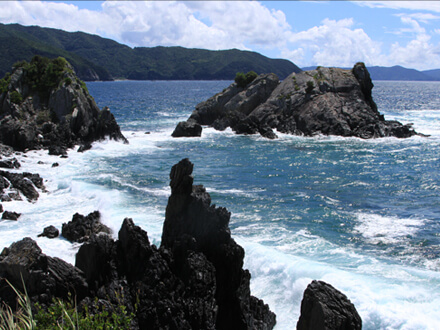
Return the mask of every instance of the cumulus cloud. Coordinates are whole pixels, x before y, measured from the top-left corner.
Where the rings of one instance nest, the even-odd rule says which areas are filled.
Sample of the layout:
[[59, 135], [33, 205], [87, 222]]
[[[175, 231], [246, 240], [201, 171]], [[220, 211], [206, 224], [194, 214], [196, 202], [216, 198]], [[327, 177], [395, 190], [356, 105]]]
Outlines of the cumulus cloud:
[[[102, 4], [100, 10], [79, 9], [76, 5], [59, 2], [23, 1], [0, 1], [0, 22], [57, 28], [72, 32], [79, 31], [100, 35], [134, 47], [141, 46], [151, 47], [160, 45], [210, 49], [214, 50], [236, 48], [246, 50], [256, 50], [273, 57], [287, 58], [299, 65], [351, 66], [358, 61], [362, 61], [369, 65], [393, 65], [398, 64], [415, 68], [422, 68], [427, 62], [431, 67], [439, 61], [438, 51], [440, 44], [436, 43], [440, 29], [436, 27], [431, 31], [427, 31], [429, 24], [440, 18], [440, 6], [440, 2], [406, 1], [354, 1], [359, 5], [377, 8], [394, 8], [406, 13], [396, 15], [400, 17], [402, 28], [396, 31], [396, 38], [401, 38], [391, 46], [384, 45], [372, 38], [351, 18], [337, 20], [325, 19], [318, 25], [303, 31], [297, 26], [290, 26], [284, 12], [272, 9], [257, 1], [107, 1]], [[419, 11], [407, 14], [406, 9]], [[429, 8], [430, 12], [420, 12]]]
[[420, 10], [424, 10], [436, 12], [440, 12], [440, 2], [436, 1], [390, 1], [384, 0], [386, 1], [351, 1], [356, 4], [367, 7], [374, 8], [382, 8], [397, 9]]
[[301, 61], [308, 63], [305, 65], [344, 66], [352, 66], [355, 62], [362, 61], [369, 65], [373, 63], [375, 59], [380, 56], [380, 43], [374, 41], [366, 34], [364, 30], [357, 28], [353, 28], [354, 24], [353, 19], [349, 18], [336, 21], [328, 19], [323, 20], [321, 25], [309, 29], [292, 35], [290, 39], [291, 47], [297, 46], [301, 51], [293, 52], [285, 51], [284, 54], [292, 56], [302, 56]]
[[68, 31], [82, 31], [101, 35], [132, 46], [173, 46], [177, 45], [192, 48], [223, 49], [233, 48], [250, 49], [254, 46], [263, 47], [276, 47], [282, 45], [290, 29], [283, 12], [268, 9], [259, 2], [249, 1], [204, 2], [200, 1], [191, 2], [169, 1], [107, 1], [102, 4], [102, 10], [94, 11], [79, 9], [76, 5], [51, 2], [29, 1], [17, 2], [1, 2], [0, 21], [4, 23], [19, 23], [25, 25], [37, 25], [62, 29]]

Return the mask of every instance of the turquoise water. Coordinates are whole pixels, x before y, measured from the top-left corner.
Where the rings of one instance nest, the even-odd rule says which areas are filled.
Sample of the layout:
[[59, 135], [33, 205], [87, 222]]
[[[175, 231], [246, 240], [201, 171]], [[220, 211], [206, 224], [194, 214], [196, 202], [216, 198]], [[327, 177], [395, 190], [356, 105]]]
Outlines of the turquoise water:
[[[131, 217], [146, 230], [154, 243], [159, 244], [166, 203], [170, 191], [168, 185], [171, 166], [187, 156], [194, 164], [195, 183], [206, 187], [216, 205], [226, 207], [232, 214], [230, 226], [233, 236], [246, 250], [245, 266], [252, 274], [251, 290], [253, 294], [265, 300], [277, 314], [277, 329], [293, 329], [298, 319], [302, 294], [307, 284], [316, 279], [327, 281], [345, 293], [356, 306], [363, 320], [364, 329], [440, 329], [440, 170], [440, 83], [404, 82], [375, 82], [373, 97], [385, 118], [414, 123], [415, 130], [430, 135], [402, 140], [393, 138], [370, 140], [319, 136], [311, 138], [280, 135], [278, 140], [267, 140], [257, 136], [236, 136], [230, 130], [219, 132], [209, 128], [204, 129], [202, 137], [173, 139], [170, 135], [178, 121], [187, 119], [197, 103], [228, 87], [229, 81], [130, 82], [88, 82], [88, 88], [100, 107], [109, 106], [129, 141], [129, 145], [108, 141], [95, 144], [93, 149], [83, 154], [71, 152], [66, 160], [55, 158], [42, 152], [29, 153], [22, 167], [40, 173], [46, 178], [50, 193], [41, 197], [36, 204], [12, 204], [8, 209], [21, 208], [24, 215], [23, 220], [15, 224], [0, 223], [5, 233], [1, 243], [5, 246], [24, 235], [35, 237], [45, 225], [69, 221], [74, 212], [87, 213], [99, 208], [104, 216], [104, 221], [117, 232], [124, 217]], [[40, 237], [37, 241], [45, 253], [59, 256], [73, 263], [76, 248], [62, 239], [51, 241]], [[61, 164], [53, 170], [49, 165], [55, 160]], [[42, 158], [47, 165], [36, 164]]]

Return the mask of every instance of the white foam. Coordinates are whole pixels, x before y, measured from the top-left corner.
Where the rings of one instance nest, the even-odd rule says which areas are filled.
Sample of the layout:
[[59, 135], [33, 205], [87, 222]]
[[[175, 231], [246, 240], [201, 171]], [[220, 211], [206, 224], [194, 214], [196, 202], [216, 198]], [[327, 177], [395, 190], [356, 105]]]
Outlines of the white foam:
[[368, 241], [374, 244], [378, 244], [383, 243], [383, 244], [396, 243], [407, 239], [409, 235], [414, 235], [422, 228], [425, 223], [425, 221], [421, 219], [416, 219], [408, 218], [404, 219], [391, 216], [383, 216], [375, 214], [365, 213], [358, 213], [357, 218], [358, 223], [354, 228], [355, 232], [359, 233]]

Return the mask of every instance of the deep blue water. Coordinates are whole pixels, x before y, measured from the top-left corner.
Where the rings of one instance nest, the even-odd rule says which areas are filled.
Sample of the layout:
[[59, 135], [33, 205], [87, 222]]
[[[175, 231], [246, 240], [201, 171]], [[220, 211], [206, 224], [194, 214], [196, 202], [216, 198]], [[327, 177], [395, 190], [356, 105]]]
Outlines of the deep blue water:
[[[172, 165], [187, 157], [195, 164], [194, 171], [195, 183], [206, 187], [216, 205], [226, 207], [232, 214], [230, 226], [233, 236], [246, 250], [245, 265], [252, 273], [251, 292], [266, 301], [277, 314], [277, 329], [295, 328], [304, 289], [314, 278], [327, 281], [345, 293], [356, 306], [364, 322], [364, 329], [440, 329], [440, 161], [440, 83], [408, 82], [375, 82], [373, 97], [385, 118], [414, 123], [414, 129], [431, 136], [406, 139], [387, 138], [371, 140], [319, 136], [311, 138], [280, 135], [278, 140], [267, 140], [257, 136], [237, 136], [230, 131], [220, 132], [204, 128], [202, 138], [185, 138], [173, 139], [170, 135], [178, 121], [187, 119], [197, 104], [228, 86], [230, 81], [121, 81], [88, 83], [88, 89], [100, 107], [109, 106], [129, 141], [129, 145], [113, 142], [98, 143], [89, 152], [79, 155], [72, 152], [67, 160], [62, 160], [56, 173], [49, 166], [37, 169], [45, 177], [51, 177], [47, 184], [52, 194], [23, 211], [39, 223], [52, 224], [69, 217], [80, 208], [85, 213], [98, 209], [104, 214], [104, 220], [117, 231], [124, 217], [129, 216], [146, 230], [154, 243], [159, 244], [166, 203], [169, 193], [169, 173]], [[53, 243], [38, 240], [46, 253], [73, 260], [76, 247], [61, 241]], [[38, 235], [19, 224], [4, 229], [13, 233]], [[25, 161], [31, 170], [43, 155], [36, 153]], [[60, 206], [64, 208], [65, 216], [56, 211]], [[2, 241], [7, 246], [12, 236]]]

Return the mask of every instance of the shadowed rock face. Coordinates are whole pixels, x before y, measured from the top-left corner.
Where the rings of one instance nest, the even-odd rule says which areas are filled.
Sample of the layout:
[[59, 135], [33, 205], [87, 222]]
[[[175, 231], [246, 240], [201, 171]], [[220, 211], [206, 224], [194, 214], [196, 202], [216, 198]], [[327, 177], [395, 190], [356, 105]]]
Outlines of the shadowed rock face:
[[231, 214], [224, 208], [211, 205], [211, 198], [202, 186], [193, 186], [193, 180], [192, 175], [193, 165], [187, 158], [172, 167], [170, 176], [172, 193], [168, 202], [163, 230], [161, 247], [170, 250], [174, 256], [174, 266], [177, 272], [181, 272], [184, 268], [184, 262], [192, 253], [202, 253], [213, 266], [215, 270], [217, 289], [214, 296], [219, 309], [216, 323], [216, 329], [263, 329], [272, 328], [275, 324], [275, 316], [261, 300], [251, 296], [249, 287], [250, 275], [248, 271], [243, 269], [244, 250], [232, 239], [228, 225]]
[[301, 313], [300, 318], [297, 324], [297, 330], [358, 330], [362, 329], [362, 321], [354, 306], [346, 296], [332, 286], [322, 281], [313, 281], [307, 288], [304, 293], [303, 299], [301, 305]]
[[[62, 59], [50, 60], [39, 57], [35, 57], [30, 64], [24, 64], [15, 68], [11, 75], [7, 90], [0, 94], [0, 142], [13, 147], [16, 151], [23, 151], [27, 149], [39, 149], [43, 148], [57, 150], [56, 154], [62, 154], [64, 149], [72, 147], [76, 144], [87, 144], [107, 137], [113, 139], [127, 142], [113, 116], [107, 107], [100, 111], [93, 98], [89, 94], [84, 83], [78, 79], [69, 63]], [[44, 68], [53, 65], [62, 68], [58, 74], [48, 78]], [[30, 81], [30, 65], [40, 68], [41, 73], [40, 77], [34, 77], [35, 81]], [[42, 85], [43, 79], [46, 85]]]
[[363, 138], [374, 138], [392, 136], [403, 138], [418, 134], [408, 125], [404, 125], [396, 121], [386, 121], [378, 111], [372, 96], [373, 85], [368, 71], [363, 63], [357, 63], [352, 70], [319, 67], [315, 70], [297, 73], [293, 73], [280, 83], [275, 75], [261, 75], [244, 89], [239, 89], [235, 83], [222, 92], [199, 104], [188, 120], [204, 125], [209, 125], [220, 130], [230, 127], [238, 134], [260, 134], [268, 138], [276, 138], [275, 129], [283, 133], [310, 136], [317, 134], [347, 136], [351, 136]]

